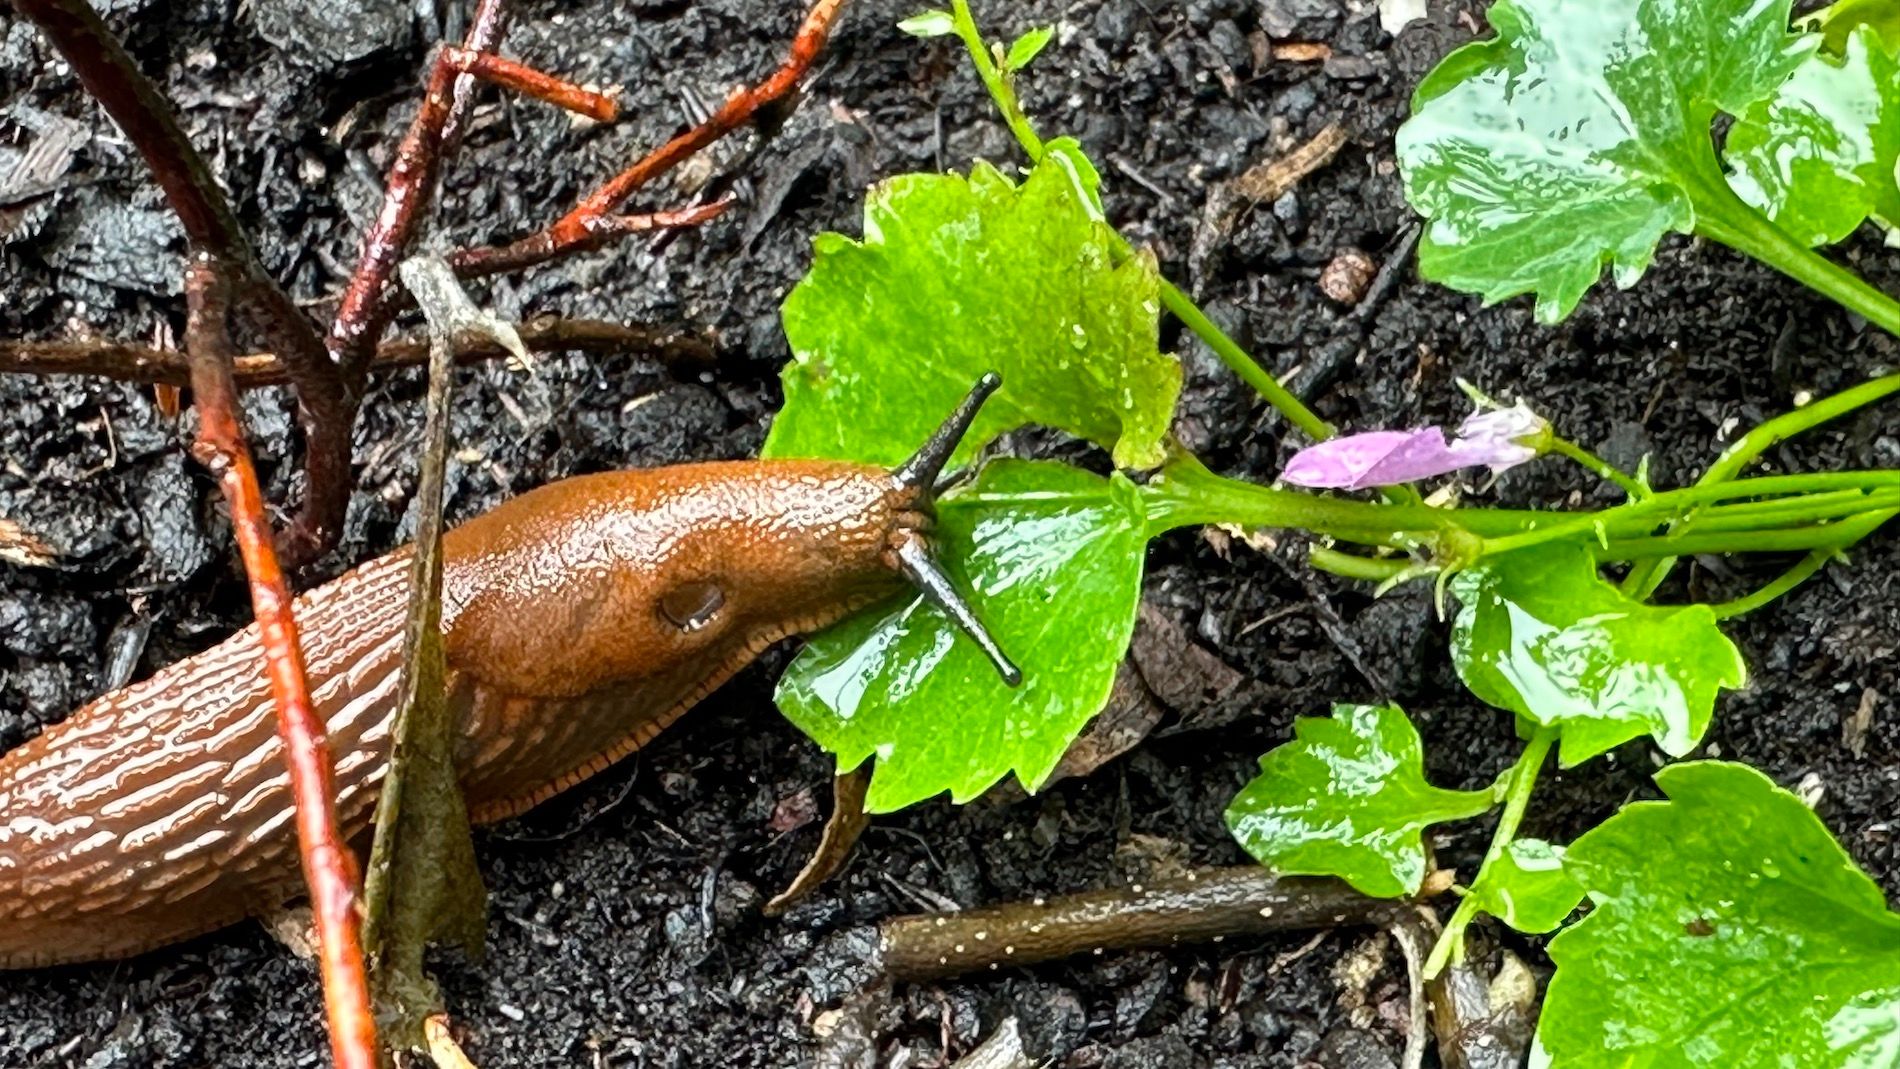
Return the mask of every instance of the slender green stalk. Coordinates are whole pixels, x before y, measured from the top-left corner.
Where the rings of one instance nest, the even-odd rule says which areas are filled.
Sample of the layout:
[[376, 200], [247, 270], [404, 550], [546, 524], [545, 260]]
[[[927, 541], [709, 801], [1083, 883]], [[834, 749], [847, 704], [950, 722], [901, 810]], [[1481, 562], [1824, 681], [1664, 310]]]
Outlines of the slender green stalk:
[[[1512, 769], [1506, 790], [1504, 810], [1473, 886], [1482, 881], [1486, 872], [1498, 859], [1515, 839], [1540, 771], [1559, 735], [1559, 729], [1553, 725], [1544, 725], [1537, 728]], [[1462, 959], [1464, 930], [1480, 911], [1475, 896], [1467, 894], [1453, 914], [1425, 963], [1424, 974], [1427, 979], [1435, 978], [1454, 957]]]
[[[1481, 556], [1493, 556], [1550, 542], [1590, 535], [1610, 539], [1633, 523], [1658, 523], [1671, 520], [1695, 508], [1734, 498], [1823, 492], [1842, 489], [1867, 493], [1900, 485], [1900, 471], [1877, 471], [1822, 473], [1793, 476], [1773, 476], [1694, 486], [1655, 494], [1621, 506], [1596, 512], [1546, 514], [1565, 517], [1530, 529], [1494, 538], [1487, 537]], [[1769, 514], [1777, 525], [1824, 515], [1826, 506], [1811, 507], [1807, 513], [1792, 507]], [[1462, 518], [1466, 510], [1458, 510], [1457, 517]]]
[[[1318, 442], [1332, 437], [1336, 431], [1307, 407], [1219, 327], [1180, 289], [1164, 278], [1160, 280], [1161, 303], [1211, 349], [1224, 364], [1265, 399], [1289, 421]], [[1047, 148], [1024, 111], [1008, 75], [996, 65], [966, 0], [952, 0], [953, 23], [981, 79], [1004, 119], [1033, 164], [1041, 161]], [[1416, 493], [1398, 487], [1392, 497], [1416, 501]], [[1124, 252], [1132, 251], [1123, 237], [1115, 232]]]
[[1726, 619], [1759, 609], [1796, 588], [1821, 570], [1830, 561], [1839, 555], [1839, 547], [1829, 547], [1811, 551], [1799, 562], [1785, 571], [1774, 580], [1748, 595], [1710, 606], [1717, 620]]
[[1728, 531], [1754, 531], [1803, 526], [1900, 507], [1900, 490], [1880, 490], [1869, 492], [1849, 490], [1828, 492], [1733, 505], [1717, 506], [1697, 513], [1672, 534], [1710, 534]]
[[953, 23], [990, 95], [1001, 111], [1006, 122], [1033, 162], [1040, 162], [1045, 146], [1032, 127], [1005, 73], [999, 69], [989, 52], [971, 11], [967, 0], [952, 0]]
[[1348, 578], [1374, 582], [1384, 582], [1399, 578], [1414, 567], [1414, 562], [1403, 557], [1375, 558], [1346, 553], [1322, 546], [1312, 546], [1309, 551], [1309, 564], [1317, 570]]
[[1722, 180], [1709, 181], [1696, 199], [1713, 203], [1699, 204], [1695, 232], [1736, 250], [1786, 274], [1895, 335], [1900, 336], [1900, 304], [1853, 273], [1814, 252], [1739, 199]]
[[[1699, 196], [1698, 232], [1774, 267], [1893, 333], [1900, 336], [1900, 304], [1853, 274], [1802, 245], [1734, 195], [1717, 171], [1711, 171]], [[1781, 441], [1900, 391], [1900, 373], [1874, 379], [1760, 424], [1729, 447], [1697, 482], [1704, 485], [1733, 478], [1745, 465]], [[1665, 556], [1634, 567], [1621, 585], [1626, 594], [1645, 599], [1665, 580], [1675, 560]]]
[[1419, 504], [1381, 504], [1298, 491], [1276, 489], [1217, 475], [1189, 457], [1178, 456], [1161, 475], [1142, 488], [1151, 528], [1155, 533], [1186, 526], [1227, 523], [1250, 527], [1290, 527], [1366, 544], [1406, 546], [1407, 535], [1444, 534], [1510, 535], [1563, 520], [1569, 514], [1505, 509], [1445, 509]]
[[1762, 422], [1730, 445], [1698, 481], [1702, 483], [1725, 481], [1738, 475], [1744, 466], [1781, 442], [1890, 396], [1900, 391], [1900, 372], [1879, 377]]
[[1197, 336], [1240, 378], [1264, 397], [1291, 422], [1317, 442], [1334, 437], [1335, 429], [1309, 409], [1205, 315], [1183, 291], [1163, 279], [1161, 297], [1163, 305]]
[[1647, 496], [1649, 490], [1642, 483], [1587, 449], [1567, 439], [1552, 434], [1546, 446], [1548, 451], [1575, 461], [1600, 478], [1613, 483], [1623, 490], [1632, 501]]
[[1865, 538], [1894, 514], [1892, 509], [1830, 523], [1807, 527], [1749, 532], [1730, 532], [1714, 535], [1696, 533], [1676, 534], [1645, 538], [1613, 539], [1594, 551], [1598, 560], [1629, 560], [1690, 556], [1706, 553], [1730, 554], [1734, 553], [1806, 551], [1840, 546]]
[[[1879, 377], [1763, 422], [1732, 443], [1698, 481], [1699, 486], [1732, 479], [1749, 463], [1780, 442], [1900, 392], [1900, 373]], [[1659, 586], [1673, 566], [1673, 558], [1661, 558], [1643, 564], [1632, 570], [1623, 583], [1623, 590], [1633, 596], [1647, 597]]]
[[[1158, 533], [1178, 527], [1226, 523], [1250, 527], [1295, 528], [1361, 544], [1411, 548], [1428, 539], [1481, 537], [1477, 556], [1491, 556], [1563, 539], [1583, 539], [1606, 545], [1605, 559], [1648, 557], [1684, 536], [1650, 536], [1656, 527], [1701, 509], [1721, 530], [1682, 545], [1698, 547], [1684, 552], [1739, 552], [1754, 548], [1776, 548], [1770, 535], [1805, 549], [1822, 544], [1830, 527], [1813, 527], [1814, 522], [1844, 516], [1859, 518], [1900, 504], [1900, 471], [1859, 471], [1751, 478], [1660, 493], [1614, 508], [1585, 513], [1473, 508], [1447, 509], [1418, 504], [1382, 504], [1263, 486], [1214, 474], [1192, 458], [1181, 456], [1142, 489], [1151, 530]], [[1757, 497], [1776, 499], [1725, 505], [1721, 502]]]

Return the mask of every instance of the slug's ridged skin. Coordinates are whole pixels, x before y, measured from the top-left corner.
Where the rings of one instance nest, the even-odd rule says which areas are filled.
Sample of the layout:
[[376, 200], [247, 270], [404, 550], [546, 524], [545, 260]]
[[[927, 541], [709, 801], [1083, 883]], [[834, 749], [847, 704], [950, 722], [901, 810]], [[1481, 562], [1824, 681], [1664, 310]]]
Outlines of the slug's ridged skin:
[[[461, 726], [458, 760], [473, 819], [484, 822], [514, 815], [632, 752], [774, 642], [827, 624], [895, 588], [892, 540], [926, 523], [912, 491], [899, 489], [883, 469], [827, 462], [732, 462], [583, 476], [534, 490], [445, 535], [443, 632], [452, 708]], [[128, 956], [279, 906], [300, 887], [293, 812], [257, 631], [253, 627], [136, 685], [107, 695], [0, 759], [0, 969]], [[339, 819], [346, 835], [361, 842], [373, 814], [399, 683], [410, 554], [406, 549], [378, 559], [297, 599], [313, 700], [326, 720], [335, 761]]]

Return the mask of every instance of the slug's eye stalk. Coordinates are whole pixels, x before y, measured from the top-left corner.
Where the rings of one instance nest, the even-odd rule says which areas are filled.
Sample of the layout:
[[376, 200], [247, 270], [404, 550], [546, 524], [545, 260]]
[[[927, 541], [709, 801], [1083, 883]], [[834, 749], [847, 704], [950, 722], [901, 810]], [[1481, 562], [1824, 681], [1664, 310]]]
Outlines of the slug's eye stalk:
[[1000, 375], [987, 371], [977, 382], [956, 409], [910, 459], [893, 471], [893, 480], [899, 488], [919, 491], [927, 498], [931, 495], [940, 474], [984, 403], [1001, 385]]
[[[898, 571], [930, 602], [945, 612], [991, 661], [1005, 683], [1013, 688], [1022, 682], [1022, 673], [1007, 657], [932, 556], [928, 539], [919, 531], [912, 530], [901, 533], [894, 548]], [[983, 375], [953, 413], [910, 459], [893, 471], [892, 479], [899, 489], [917, 493], [919, 503], [927, 509], [934, 497], [938, 478], [984, 402], [1001, 384], [1000, 376], [992, 371]]]
[[932, 558], [927, 539], [919, 533], [913, 532], [898, 544], [896, 554], [900, 571], [926, 599], [946, 613], [992, 662], [1003, 681], [1011, 688], [1022, 683], [1022, 673], [1004, 653], [947, 576]]

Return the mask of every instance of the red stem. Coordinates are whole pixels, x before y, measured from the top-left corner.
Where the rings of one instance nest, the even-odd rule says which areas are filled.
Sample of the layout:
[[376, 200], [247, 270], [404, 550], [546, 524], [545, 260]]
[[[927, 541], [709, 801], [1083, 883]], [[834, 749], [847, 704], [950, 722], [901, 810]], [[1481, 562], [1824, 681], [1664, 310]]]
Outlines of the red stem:
[[591, 90], [497, 55], [450, 46], [443, 50], [441, 59], [458, 72], [474, 76], [490, 83], [557, 106], [603, 123], [615, 122], [619, 114], [618, 101], [612, 96]]
[[[406, 251], [418, 219], [424, 215], [433, 198], [444, 155], [440, 150], [445, 130], [465, 93], [457, 91], [459, 84], [472, 78], [455, 70], [444, 51], [437, 54], [420, 108], [398, 148], [387, 178], [383, 206], [363, 242], [361, 254], [326, 338], [330, 353], [342, 370], [344, 380], [360, 391], [369, 362], [395, 311], [388, 292], [393, 271]], [[506, 29], [504, 0], [480, 0], [462, 46], [468, 52], [485, 53], [498, 45]]]
[[229, 503], [233, 529], [247, 573], [295, 803], [302, 866], [315, 917], [329, 1035], [334, 1063], [340, 1069], [378, 1069], [380, 1052], [360, 942], [356, 861], [337, 831], [332, 766], [324, 722], [317, 716], [310, 698], [292, 598], [276, 558], [264, 502], [240, 422], [227, 322], [232, 288], [215, 257], [202, 251], [193, 253], [186, 275], [187, 310], [186, 345], [200, 425], [193, 455], [213, 473]]
[[168, 100], [140, 70], [86, 0], [14, 0], [14, 5], [64, 57], [87, 90], [109, 114], [146, 161], [194, 250], [210, 253], [237, 288], [238, 306], [254, 321], [286, 365], [296, 386], [309, 453], [309, 480], [303, 515], [286, 538], [286, 549], [294, 560], [306, 560], [328, 544], [340, 527], [350, 485], [349, 447], [355, 407], [312, 325], [264, 269], [211, 172], [182, 129]]
[[463, 278], [533, 267], [562, 255], [599, 248], [621, 232], [601, 225], [635, 192], [753, 118], [761, 109], [783, 98], [796, 88], [822, 51], [846, 0], [815, 0], [796, 34], [787, 60], [762, 83], [735, 91], [709, 119], [671, 140], [599, 187], [566, 215], [543, 230], [507, 245], [463, 249], [449, 256], [449, 262]]

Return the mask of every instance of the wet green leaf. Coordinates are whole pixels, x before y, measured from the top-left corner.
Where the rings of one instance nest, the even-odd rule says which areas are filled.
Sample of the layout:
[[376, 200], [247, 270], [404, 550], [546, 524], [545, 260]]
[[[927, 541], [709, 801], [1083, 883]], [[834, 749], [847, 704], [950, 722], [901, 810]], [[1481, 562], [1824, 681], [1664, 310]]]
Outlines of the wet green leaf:
[[1646, 733], [1672, 757], [1688, 753], [1706, 730], [1717, 691], [1742, 685], [1747, 671], [1740, 652], [1721, 631], [1709, 606], [1657, 607], [1635, 601], [1600, 579], [1587, 548], [1568, 545], [1542, 547], [1504, 555], [1462, 572], [1451, 580], [1451, 590], [1461, 603], [1450, 640], [1454, 665], [1466, 685], [1482, 700], [1536, 723], [1561, 726], [1560, 753], [1563, 765], [1572, 766]]
[[1060, 463], [1002, 460], [985, 466], [972, 490], [949, 495], [938, 503], [938, 536], [947, 568], [1002, 646], [1023, 670], [1024, 683], [1013, 690], [1003, 684], [988, 661], [936, 610], [911, 597], [860, 615], [814, 637], [779, 681], [777, 700], [787, 717], [836, 757], [841, 772], [878, 758], [866, 809], [887, 812], [948, 790], [957, 802], [973, 798], [1012, 772], [1031, 790], [1039, 786], [1106, 699], [1133, 630], [1147, 537], [1145, 512], [1134, 485], [1119, 475], [1106, 479]]
[[1490, 791], [1450, 791], [1431, 786], [1424, 778], [1420, 737], [1404, 712], [1394, 705], [1336, 705], [1331, 719], [1301, 718], [1295, 724], [1296, 739], [1261, 757], [1261, 773], [1237, 795], [1225, 814], [1234, 837], [1258, 860], [1279, 872], [1304, 875], [1335, 875], [1367, 894], [1389, 898], [1417, 892], [1427, 871], [1422, 831], [1430, 824], [1480, 815], [1494, 805]]
[[1553, 940], [1548, 951], [1557, 965], [1540, 1023], [1540, 1042], [1553, 1069], [1648, 1067], [1889, 1069], [1900, 1062], [1900, 916], [1888, 911], [1882, 892], [1852, 861], [1801, 801], [1746, 765], [1696, 761], [1664, 768], [1655, 777], [1670, 800], [1632, 804], [1570, 845], [1564, 867], [1586, 888], [1594, 910]]
[[956, 33], [953, 14], [946, 10], [929, 10], [899, 21], [897, 25], [900, 30], [910, 35], [922, 38], [927, 38], [948, 35]]
[[1414, 115], [1398, 132], [1398, 155], [1410, 203], [1431, 220], [1418, 252], [1423, 275], [1494, 301], [1534, 292], [1538, 318], [1553, 323], [1568, 314], [1609, 265], [1619, 286], [1631, 286], [1645, 271], [1663, 234], [1696, 230], [1699, 216], [1747, 213], [1728, 191], [1715, 159], [1709, 128], [1716, 111], [1738, 114], [1772, 93], [1818, 39], [1788, 33], [1789, 0], [1500, 0], [1487, 14], [1498, 36], [1456, 50], [1420, 84], [1414, 98]]
[[902, 459], [987, 370], [1001, 372], [1004, 387], [987, 404], [957, 453], [964, 460], [997, 434], [1030, 422], [1057, 428], [1110, 448], [1123, 468], [1159, 465], [1180, 382], [1179, 364], [1158, 350], [1159, 279], [1151, 254], [1126, 255], [1111, 229], [1097, 217], [1093, 168], [1077, 166], [1073, 151], [1051, 152], [1020, 186], [989, 165], [977, 163], [969, 177], [931, 174], [902, 175], [874, 186], [866, 205], [863, 242], [830, 233], [819, 236], [814, 267], [786, 299], [782, 318], [796, 360], [784, 372], [786, 402], [764, 447], [767, 456], [832, 457], [891, 463]]
[[1900, 51], [1900, 4], [1892, 0], [1838, 0], [1804, 21], [1805, 26], [1820, 30], [1824, 39], [1823, 47], [1837, 55], [1845, 53], [1848, 38], [1855, 29], [1864, 26], [1874, 31], [1890, 51]]
[[1024, 33], [1013, 42], [1007, 53], [1005, 68], [1010, 71], [1019, 71], [1025, 68], [1052, 40], [1055, 31], [1053, 26], [1035, 27]]
[[1829, 244], [1847, 236], [1870, 215], [1890, 230], [1900, 218], [1900, 188], [1895, 179], [1896, 160], [1900, 158], [1900, 62], [1871, 29], [1860, 28], [1846, 39], [1843, 57], [1820, 52], [1810, 56], [1772, 98], [1756, 103], [1736, 123], [1726, 141], [1726, 158], [1732, 169], [1730, 184], [1744, 201], [1762, 210], [1784, 230], [1809, 245]]
[[1516, 839], [1484, 869], [1470, 891], [1480, 909], [1522, 932], [1542, 933], [1554, 930], [1578, 907], [1584, 893], [1563, 867], [1564, 848], [1536, 839]]

